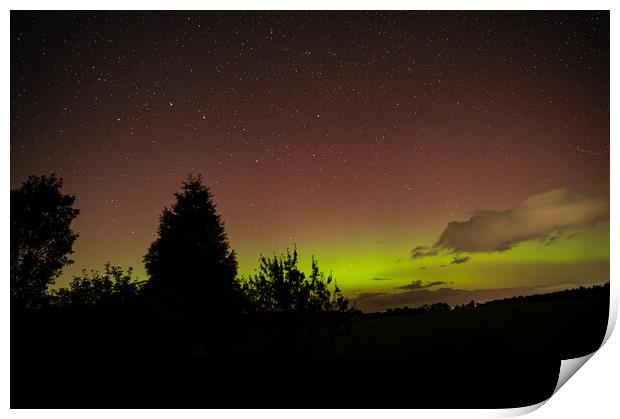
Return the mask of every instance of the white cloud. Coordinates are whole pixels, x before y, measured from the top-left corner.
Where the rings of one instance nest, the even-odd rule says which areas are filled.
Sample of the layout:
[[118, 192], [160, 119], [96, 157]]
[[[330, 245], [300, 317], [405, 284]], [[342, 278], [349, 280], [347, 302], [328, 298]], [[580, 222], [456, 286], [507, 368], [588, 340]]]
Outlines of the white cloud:
[[[506, 250], [520, 242], [532, 239], [541, 239], [554, 232], [566, 229], [591, 225], [601, 220], [609, 219], [609, 202], [602, 199], [589, 198], [579, 194], [560, 188], [548, 192], [530, 196], [512, 208], [504, 211], [479, 211], [467, 221], [449, 223], [443, 232], [433, 249], [438, 250], [446, 250], [454, 252], [486, 252]], [[428, 249], [425, 253], [432, 254]]]

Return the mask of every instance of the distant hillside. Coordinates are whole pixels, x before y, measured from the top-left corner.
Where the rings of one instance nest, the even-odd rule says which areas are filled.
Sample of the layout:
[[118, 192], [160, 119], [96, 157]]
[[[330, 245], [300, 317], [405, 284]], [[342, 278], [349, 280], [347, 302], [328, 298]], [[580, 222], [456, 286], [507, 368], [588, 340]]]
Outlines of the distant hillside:
[[506, 304], [510, 304], [541, 301], [551, 301], [560, 300], [568, 298], [578, 298], [599, 297], [602, 295], [609, 294], [609, 282], [600, 285], [596, 285], [588, 287], [581, 287], [559, 291], [509, 297], [479, 303], [472, 300], [468, 304], [456, 305], [452, 306], [445, 302], [441, 302], [430, 304], [426, 304], [416, 307], [410, 307], [406, 306], [394, 308], [388, 308], [384, 311], [370, 312], [357, 312], [361, 318], [376, 318], [437, 312], [453, 311], [474, 309], [478, 307], [485, 307]]

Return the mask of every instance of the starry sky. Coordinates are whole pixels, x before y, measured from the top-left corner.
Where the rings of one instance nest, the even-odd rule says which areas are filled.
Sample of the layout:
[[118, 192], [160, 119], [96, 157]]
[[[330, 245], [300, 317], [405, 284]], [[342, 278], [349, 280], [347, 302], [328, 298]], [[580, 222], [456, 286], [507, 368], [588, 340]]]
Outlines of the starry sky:
[[75, 195], [80, 214], [72, 226], [78, 234], [73, 263], [56, 282], [62, 287], [83, 268], [101, 269], [105, 262], [134, 267], [139, 277], [145, 278], [142, 258], [155, 235], [159, 215], [187, 175], [200, 173], [214, 194], [243, 275], [253, 272], [260, 254], [272, 255], [296, 244], [306, 267], [313, 253], [358, 307], [368, 310], [438, 301], [459, 303], [609, 281], [609, 12], [105, 12], [11, 12], [11, 188], [18, 187], [28, 175], [56, 173], [65, 179], [64, 192]]

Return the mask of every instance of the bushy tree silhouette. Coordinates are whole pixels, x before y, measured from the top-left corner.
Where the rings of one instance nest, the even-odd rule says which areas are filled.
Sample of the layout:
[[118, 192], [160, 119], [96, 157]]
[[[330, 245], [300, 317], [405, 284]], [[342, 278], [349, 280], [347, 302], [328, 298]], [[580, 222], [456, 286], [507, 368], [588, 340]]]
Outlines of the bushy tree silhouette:
[[62, 179], [53, 174], [49, 176], [31, 176], [17, 189], [11, 191], [11, 214], [10, 263], [11, 305], [15, 308], [30, 308], [39, 306], [45, 302], [47, 288], [61, 272], [61, 268], [73, 262], [68, 256], [73, 253], [72, 246], [78, 235], [71, 230], [70, 224], [79, 213], [78, 209], [73, 208], [75, 197], [62, 194], [61, 190], [63, 183]]
[[242, 288], [250, 302], [252, 308], [258, 311], [293, 312], [313, 312], [346, 311], [348, 307], [348, 301], [334, 282], [334, 289], [330, 292], [330, 285], [333, 281], [332, 275], [326, 276], [319, 269], [317, 260], [313, 257], [310, 276], [306, 276], [298, 267], [298, 254], [296, 246], [291, 253], [287, 248], [286, 254], [269, 258], [261, 256], [258, 273], [242, 280]]
[[131, 300], [137, 296], [142, 284], [132, 279], [133, 269], [129, 267], [126, 272], [119, 266], [111, 265], [109, 262], [105, 264], [103, 274], [96, 270], [87, 271], [83, 270], [81, 276], [75, 276], [67, 288], [61, 288], [50, 293], [52, 302], [56, 305], [61, 307], [72, 306], [98, 306], [106, 304], [117, 303]]
[[160, 218], [157, 238], [151, 245], [144, 259], [146, 269], [150, 277], [149, 286], [155, 289], [164, 290], [167, 295], [179, 296], [187, 301], [195, 302], [200, 298], [202, 304], [211, 308], [224, 308], [236, 295], [236, 282], [237, 264], [235, 252], [231, 250], [224, 228], [224, 224], [217, 212], [212, 193], [202, 182], [200, 175], [196, 177], [190, 175], [186, 181], [182, 183], [181, 192], [175, 193], [176, 201], [171, 208], [165, 208]]

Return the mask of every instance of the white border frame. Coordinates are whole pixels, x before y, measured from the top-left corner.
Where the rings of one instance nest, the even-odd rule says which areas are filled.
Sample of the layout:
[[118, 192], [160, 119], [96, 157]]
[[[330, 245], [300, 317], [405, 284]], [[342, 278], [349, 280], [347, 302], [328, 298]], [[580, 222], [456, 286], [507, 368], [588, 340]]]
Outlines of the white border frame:
[[[5, 186], [0, 213], [3, 222], [0, 246], [4, 255], [0, 262], [4, 278], [9, 278], [9, 229], [10, 147], [10, 10], [79, 10], [83, 9], [104, 10], [227, 10], [231, 9], [250, 10], [292, 9], [322, 10], [361, 9], [404, 10], [408, 9], [457, 10], [611, 10], [611, 74], [615, 74], [618, 47], [613, 41], [616, 34], [615, 28], [620, 22], [613, 9], [614, 1], [535, 1], [529, 0], [496, 2], [485, 0], [455, 1], [421, 1], [414, 3], [402, 0], [360, 1], [309, 0], [296, 1], [270, 0], [257, 1], [245, 0], [226, 2], [183, 0], [172, 2], [137, 0], [80, 1], [68, 0], [53, 2], [37, 0], [9, 1], [2, 18], [2, 65], [0, 69], [2, 96], [2, 112], [6, 137], [2, 144], [4, 152], [0, 153], [2, 176], [2, 182]], [[570, 380], [547, 402], [545, 407], [536, 411], [532, 417], [555, 417], [582, 418], [589, 414], [596, 418], [615, 417], [619, 413], [617, 391], [620, 345], [617, 337], [612, 336], [609, 340], [580, 371], [577, 378]], [[318, 416], [341, 419], [344, 415], [362, 418], [390, 417], [396, 419], [409, 419], [413, 416], [430, 417], [501, 417], [522, 414], [540, 407], [543, 403], [528, 408], [488, 410], [255, 410], [209, 410], [207, 415], [225, 419], [251, 416], [252, 419], [272, 419], [296, 417], [303, 419], [314, 419]], [[22, 417], [40, 416], [64, 418], [103, 417], [140, 417], [149, 418], [156, 416], [204, 417], [206, 411], [196, 410], [162, 411], [154, 410], [14, 410], [9, 412], [10, 361], [8, 339], [0, 347], [2, 358], [0, 370], [1, 389], [0, 398], [4, 407], [0, 412]], [[616, 133], [614, 98], [618, 98], [618, 90], [612, 76], [610, 103], [610, 150], [611, 220], [611, 263], [610, 278], [618, 278], [618, 192], [618, 171], [614, 169], [614, 163], [618, 162], [618, 151], [615, 143]], [[2, 299], [2, 336], [9, 338], [9, 293], [6, 285], [0, 288]], [[618, 288], [612, 279], [610, 321], [606, 338], [609, 338], [617, 317], [618, 307]]]

